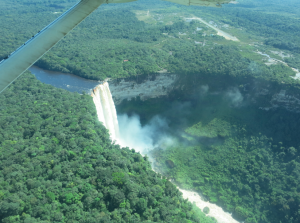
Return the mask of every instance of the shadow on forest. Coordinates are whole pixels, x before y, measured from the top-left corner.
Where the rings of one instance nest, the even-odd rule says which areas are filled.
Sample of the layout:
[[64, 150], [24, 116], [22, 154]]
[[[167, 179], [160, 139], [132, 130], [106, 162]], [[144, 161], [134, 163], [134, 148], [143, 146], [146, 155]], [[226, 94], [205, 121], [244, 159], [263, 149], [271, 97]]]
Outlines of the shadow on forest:
[[[220, 205], [225, 211], [232, 212], [234, 217], [240, 221], [253, 222], [270, 222], [265, 219], [281, 219], [288, 215], [293, 216], [288, 209], [284, 209], [282, 205], [287, 205], [292, 209], [298, 205], [297, 192], [292, 190], [298, 183], [298, 172], [297, 157], [300, 151], [297, 149], [300, 141], [297, 130], [300, 123], [299, 114], [280, 109], [267, 111], [261, 110], [236, 88], [231, 88], [221, 91], [209, 91], [208, 87], [203, 86], [199, 88], [199, 92], [182, 101], [163, 98], [144, 101], [137, 100], [123, 103], [117, 106], [118, 113], [126, 113], [129, 118], [139, 115], [138, 123], [141, 130], [145, 128], [149, 130], [144, 132], [152, 139], [148, 149], [143, 152], [149, 156], [155, 170], [172, 179], [182, 188], [195, 190], [202, 193], [210, 202]], [[157, 117], [165, 123], [162, 128], [152, 122]], [[269, 203], [267, 199], [274, 199], [273, 204]], [[135, 137], [136, 141], [143, 137]], [[291, 196], [296, 197], [288, 200]]]

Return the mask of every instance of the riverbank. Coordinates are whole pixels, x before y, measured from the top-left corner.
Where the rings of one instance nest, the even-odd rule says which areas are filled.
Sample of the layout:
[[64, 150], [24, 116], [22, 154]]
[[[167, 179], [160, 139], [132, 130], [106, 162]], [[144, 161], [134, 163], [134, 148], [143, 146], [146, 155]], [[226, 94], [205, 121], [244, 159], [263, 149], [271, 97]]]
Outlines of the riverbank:
[[231, 213], [226, 212], [220, 207], [215, 204], [203, 200], [202, 198], [197, 192], [185, 190], [178, 187], [177, 187], [182, 193], [182, 195], [184, 199], [188, 199], [191, 203], [195, 203], [195, 205], [203, 211], [204, 208], [207, 207], [209, 208], [209, 212], [207, 215], [207, 216], [214, 217], [217, 221], [219, 223], [239, 223], [239, 221], [238, 221], [233, 218]]

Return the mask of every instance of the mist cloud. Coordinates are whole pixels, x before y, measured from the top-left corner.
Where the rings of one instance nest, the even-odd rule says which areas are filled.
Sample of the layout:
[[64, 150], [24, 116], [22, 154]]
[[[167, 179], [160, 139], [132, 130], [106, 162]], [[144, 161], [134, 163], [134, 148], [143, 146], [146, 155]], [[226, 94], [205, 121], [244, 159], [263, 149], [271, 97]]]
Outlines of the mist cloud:
[[243, 101], [243, 97], [238, 88], [235, 87], [230, 89], [225, 93], [225, 97], [228, 99], [232, 106], [236, 107], [240, 106]]
[[200, 86], [200, 94], [203, 95], [207, 94], [209, 89], [209, 86], [207, 85], [204, 85]]
[[248, 69], [253, 75], [262, 75], [262, 71], [260, 65], [253, 61], [249, 64]]
[[128, 116], [127, 114], [121, 114], [123, 115], [118, 115], [118, 119], [120, 132], [119, 144], [124, 147], [134, 148], [137, 151], [144, 155], [148, 153], [151, 150], [161, 145], [166, 145], [170, 146], [173, 142], [172, 137], [168, 134], [169, 128], [168, 124], [166, 120], [160, 116], [154, 116], [146, 126], [142, 126], [140, 121], [140, 117], [137, 115]]

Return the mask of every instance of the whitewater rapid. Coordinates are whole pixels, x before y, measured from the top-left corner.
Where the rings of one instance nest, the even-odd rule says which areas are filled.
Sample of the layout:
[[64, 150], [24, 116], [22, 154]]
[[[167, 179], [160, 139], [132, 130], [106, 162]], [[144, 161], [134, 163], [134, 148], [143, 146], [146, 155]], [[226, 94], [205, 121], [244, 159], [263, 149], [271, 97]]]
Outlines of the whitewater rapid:
[[119, 137], [119, 128], [116, 110], [109, 87], [109, 83], [105, 82], [104, 83], [99, 85], [95, 88], [93, 90], [91, 94], [92, 97], [97, 110], [98, 120], [103, 123], [103, 124], [109, 131], [110, 135], [113, 140], [117, 140]]

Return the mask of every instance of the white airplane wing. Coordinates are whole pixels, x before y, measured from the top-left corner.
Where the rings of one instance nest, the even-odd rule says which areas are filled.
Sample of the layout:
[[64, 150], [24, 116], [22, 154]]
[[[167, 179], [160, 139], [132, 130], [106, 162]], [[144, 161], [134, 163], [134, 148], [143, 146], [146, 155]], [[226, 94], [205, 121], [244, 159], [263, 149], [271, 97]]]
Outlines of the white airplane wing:
[[[74, 28], [102, 4], [117, 3], [125, 3], [134, 1], [136, 0], [82, 0], [47, 26], [6, 58], [0, 62], [0, 93], [4, 90], [15, 80], [38, 60]], [[223, 3], [227, 3], [230, 1], [224, 0], [225, 1], [211, 0], [166, 0], [168, 1], [185, 5], [194, 5], [217, 6]]]

